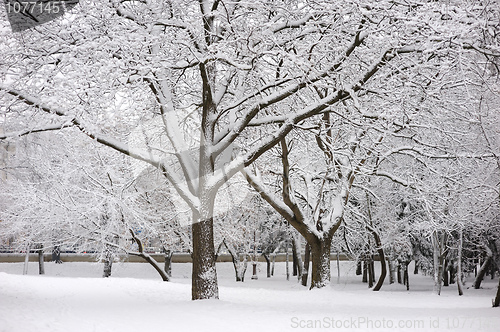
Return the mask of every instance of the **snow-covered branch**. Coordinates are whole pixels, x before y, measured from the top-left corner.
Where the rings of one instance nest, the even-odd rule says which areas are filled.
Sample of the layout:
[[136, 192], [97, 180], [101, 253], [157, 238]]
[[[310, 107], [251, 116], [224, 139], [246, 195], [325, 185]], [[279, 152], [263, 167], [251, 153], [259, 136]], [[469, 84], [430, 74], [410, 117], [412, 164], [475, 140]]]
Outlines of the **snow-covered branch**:
[[0, 140], [15, 137], [19, 137], [27, 135], [34, 133], [58, 130], [69, 127], [71, 127], [75, 124], [69, 123], [63, 123], [65, 124], [61, 124], [49, 125], [40, 127], [29, 129], [13, 132], [3, 133], [5, 134], [0, 134]]

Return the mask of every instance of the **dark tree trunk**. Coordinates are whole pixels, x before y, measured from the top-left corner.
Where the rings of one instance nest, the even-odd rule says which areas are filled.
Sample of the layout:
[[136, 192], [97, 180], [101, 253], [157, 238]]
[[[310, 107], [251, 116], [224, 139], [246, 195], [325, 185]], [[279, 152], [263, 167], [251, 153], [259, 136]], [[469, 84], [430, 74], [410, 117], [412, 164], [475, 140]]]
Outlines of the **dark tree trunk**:
[[320, 240], [318, 239], [312, 243], [309, 243], [311, 248], [312, 260], [312, 267], [311, 284], [310, 288], [320, 288], [324, 287], [328, 285], [330, 281], [330, 259], [331, 237], [326, 237]]
[[463, 296], [463, 292], [462, 271], [462, 264], [463, 244], [463, 231], [464, 230], [460, 229], [459, 234], [459, 240], [457, 254], [457, 263], [456, 274], [457, 288], [459, 296]]
[[302, 284], [303, 286], [307, 286], [308, 277], [309, 271], [310, 259], [311, 251], [309, 243], [306, 243], [304, 261], [304, 267], [302, 277]]
[[263, 255], [266, 261], [266, 266], [267, 278], [270, 278], [271, 276], [271, 262], [268, 254], [263, 253]]
[[448, 259], [446, 259], [444, 260], [443, 275], [443, 286], [449, 286], [449, 271], [448, 267], [449, 263]]
[[367, 261], [368, 271], [368, 287], [371, 288], [373, 287], [375, 276], [374, 278], [374, 273], [373, 256], [371, 255], [369, 255], [368, 262]]
[[372, 255], [370, 257], [370, 261], [371, 277], [371, 281], [372, 287], [376, 280], [375, 267], [375, 265], [374, 256]]
[[416, 274], [414, 275], [418, 274], [419, 268], [419, 260], [415, 260], [415, 264], [413, 274]]
[[496, 271], [497, 271], [497, 268], [495, 263], [493, 259], [492, 262], [490, 265], [490, 276], [492, 280], [494, 279]]
[[404, 273], [403, 277], [404, 285], [406, 285], [406, 289], [409, 290], [409, 274], [408, 267], [410, 263], [410, 261], [406, 261], [404, 267]]
[[294, 245], [292, 240], [292, 276], [297, 276], [298, 274], [298, 262], [296, 249]]
[[488, 255], [483, 263], [480, 268], [478, 272], [473, 285], [475, 289], [480, 289], [481, 284], [488, 269], [491, 264], [492, 260], [492, 256], [490, 256]]
[[[112, 272], [112, 267], [114, 256], [113, 252], [110, 246], [106, 245], [105, 244], [104, 251], [105, 249], [104, 256], [104, 260], [103, 277], [106, 278], [111, 276]], [[112, 240], [108, 238], [107, 241], [112, 241]]]
[[389, 267], [389, 280], [390, 284], [393, 284], [395, 281], [395, 269], [393, 260], [389, 258], [388, 260], [387, 258], [387, 263]]
[[53, 261], [57, 264], [61, 264], [62, 262], [61, 258], [60, 257], [60, 247], [55, 245], [52, 251], [52, 261]]
[[113, 256], [111, 252], [108, 251], [105, 253], [104, 262], [103, 277], [106, 278], [111, 276], [112, 272], [112, 270]]
[[385, 255], [383, 250], [381, 241], [380, 237], [376, 231], [372, 231], [372, 232], [374, 236], [375, 242], [381, 265], [381, 274], [378, 281], [373, 290], [378, 292], [381, 288], [386, 277], [387, 273], [387, 269]]
[[[192, 224], [193, 259], [192, 282], [192, 300], [207, 299], [218, 299], [218, 289], [216, 269], [213, 226], [213, 218], [209, 218]], [[196, 221], [198, 218], [194, 218]]]
[[44, 275], [45, 274], [44, 265], [44, 258], [43, 245], [39, 245], [39, 247], [37, 251], [38, 253], [38, 257], [39, 273], [40, 275]]
[[456, 280], [456, 273], [453, 261], [451, 262], [449, 262], [449, 268], [448, 266], [449, 272], [449, 284], [455, 284]]
[[499, 284], [497, 290], [496, 296], [494, 300], [493, 301], [493, 307], [499, 307], [500, 305], [500, 277], [499, 279]]
[[362, 275], [362, 264], [361, 260], [359, 260], [357, 261], [356, 270], [356, 275]]
[[169, 278], [171, 278], [172, 274], [172, 270], [171, 272], [172, 266], [172, 261], [173, 251], [164, 249], [164, 271]]
[[298, 277], [298, 281], [301, 282], [303, 270], [303, 264], [301, 254], [301, 249], [300, 251], [301, 246], [298, 238], [292, 234], [291, 238], [292, 242], [293, 266], [293, 276], [297, 276]]
[[287, 241], [285, 261], [286, 261], [286, 279], [288, 282], [290, 277], [289, 268], [289, 254], [288, 245], [288, 241]]
[[402, 276], [401, 262], [398, 261], [397, 270], [397, 281], [400, 285], [401, 284], [403, 283]]
[[276, 258], [276, 254], [273, 253], [271, 259], [272, 263], [271, 268], [271, 276], [274, 276], [275, 264]]
[[363, 258], [363, 266], [362, 281], [363, 283], [367, 283], [368, 281], [368, 264], [366, 258]]

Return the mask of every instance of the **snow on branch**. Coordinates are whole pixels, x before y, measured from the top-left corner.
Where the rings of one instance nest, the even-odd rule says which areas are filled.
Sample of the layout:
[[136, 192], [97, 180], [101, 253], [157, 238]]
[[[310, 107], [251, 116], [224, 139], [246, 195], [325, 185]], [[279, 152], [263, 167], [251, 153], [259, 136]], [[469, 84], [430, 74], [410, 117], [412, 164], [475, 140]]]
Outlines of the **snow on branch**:
[[304, 25], [309, 21], [314, 18], [318, 16], [316, 14], [311, 13], [300, 19], [292, 21], [286, 21], [276, 25], [272, 28], [273, 33], [276, 33], [282, 30], [289, 28], [298, 28]]
[[49, 125], [42, 127], [37, 128], [29, 129], [13, 132], [2, 134], [0, 134], [0, 139], [5, 139], [15, 137], [19, 137], [27, 135], [34, 133], [59, 130], [67, 127], [71, 127], [74, 125], [71, 123], [65, 123], [63, 124]]
[[378, 176], [379, 176], [387, 178], [395, 183], [399, 184], [406, 187], [411, 187], [409, 188], [415, 189], [415, 185], [405, 180], [400, 177], [393, 175], [384, 171], [377, 171], [372, 174]]
[[470, 159], [474, 159], [495, 158], [495, 155], [491, 153], [482, 153], [478, 154], [470, 153], [458, 153], [448, 152], [445, 154], [434, 154], [424, 151], [424, 149], [414, 146], [409, 145], [407, 146], [402, 146], [392, 149], [379, 158], [379, 164], [393, 154], [403, 154], [412, 156], [417, 155], [431, 159], [439, 159], [448, 160], [465, 158]]

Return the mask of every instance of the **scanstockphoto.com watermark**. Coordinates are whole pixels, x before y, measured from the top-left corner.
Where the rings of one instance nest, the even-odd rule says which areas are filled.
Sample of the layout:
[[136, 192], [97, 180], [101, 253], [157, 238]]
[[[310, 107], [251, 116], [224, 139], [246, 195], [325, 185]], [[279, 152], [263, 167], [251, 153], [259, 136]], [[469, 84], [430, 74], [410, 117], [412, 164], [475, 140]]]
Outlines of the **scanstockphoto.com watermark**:
[[299, 317], [292, 317], [290, 320], [290, 327], [294, 329], [312, 329], [316, 330], [323, 329], [333, 329], [342, 330], [349, 329], [354, 330], [358, 329], [365, 330], [387, 330], [391, 329], [400, 330], [434, 330], [438, 331], [445, 330], [457, 330], [464, 329], [469, 330], [474, 329], [479, 331], [483, 329], [491, 328], [493, 324], [497, 324], [499, 322], [491, 322], [481, 317], [434, 317], [414, 319], [398, 319], [374, 318], [363, 316], [356, 316], [345, 318], [337, 318], [328, 316], [318, 319], [306, 319]]

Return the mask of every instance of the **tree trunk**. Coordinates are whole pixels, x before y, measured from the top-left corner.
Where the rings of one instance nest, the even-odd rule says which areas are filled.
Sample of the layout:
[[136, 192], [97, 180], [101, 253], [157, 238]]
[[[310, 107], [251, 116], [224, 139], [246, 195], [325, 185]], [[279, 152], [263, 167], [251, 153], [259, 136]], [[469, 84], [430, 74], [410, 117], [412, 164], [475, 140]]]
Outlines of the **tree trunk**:
[[356, 275], [362, 275], [362, 264], [361, 260], [359, 260], [357, 261], [356, 270]]
[[405, 286], [406, 284], [406, 288], [409, 292], [409, 274], [408, 267], [410, 263], [410, 261], [406, 261], [404, 266], [404, 270], [403, 281]]
[[28, 245], [26, 249], [26, 253], [24, 263], [23, 271], [23, 275], [26, 275], [28, 272], [29, 255], [30, 253], [30, 246]]
[[304, 268], [302, 276], [302, 284], [303, 286], [307, 286], [308, 276], [309, 272], [310, 258], [311, 251], [309, 243], [306, 243], [304, 261]]
[[363, 283], [367, 283], [368, 281], [368, 264], [366, 259], [364, 256], [363, 261], [363, 268], [362, 281]]
[[291, 235], [292, 239], [292, 250], [294, 266], [294, 276], [297, 276], [299, 282], [302, 280], [303, 266], [303, 265], [301, 253], [301, 247], [300, 240], [293, 234]]
[[106, 278], [111, 276], [112, 270], [113, 256], [111, 252], [112, 251], [107, 250], [105, 254], [104, 261], [103, 277]]
[[337, 271], [337, 283], [340, 283], [340, 264], [339, 253], [338, 250], [336, 255]]
[[298, 274], [298, 260], [295, 246], [292, 240], [292, 276], [297, 276]]
[[271, 257], [272, 262], [271, 269], [271, 276], [274, 276], [275, 267], [276, 255], [274, 252]]
[[415, 264], [413, 273], [414, 275], [418, 274], [419, 268], [418, 270], [419, 266], [419, 260], [415, 260]]
[[164, 271], [169, 278], [171, 278], [172, 274], [172, 270], [171, 272], [172, 266], [172, 261], [173, 251], [171, 250], [164, 249]]
[[478, 272], [474, 282], [473, 285], [475, 289], [480, 289], [481, 283], [484, 278], [484, 277], [492, 262], [492, 256], [490, 255], [488, 255], [483, 263], [480, 268]]
[[447, 233], [438, 234], [436, 230], [432, 235], [433, 256], [434, 278], [434, 292], [438, 295], [440, 295], [443, 282], [444, 261], [446, 253], [445, 247], [447, 240]]
[[[216, 268], [213, 226], [213, 217], [212, 217], [193, 223], [192, 228], [193, 258], [192, 281], [192, 300], [207, 299], [218, 299], [218, 288]], [[192, 220], [200, 220], [196, 216]]]
[[387, 269], [385, 255], [382, 246], [381, 240], [379, 235], [374, 228], [373, 230], [372, 228], [372, 233], [374, 237], [375, 243], [379, 257], [381, 266], [381, 274], [378, 281], [373, 290], [378, 292], [381, 288], [387, 274]]
[[288, 282], [290, 278], [289, 265], [289, 255], [288, 246], [288, 242], [287, 240], [286, 253], [285, 259], [286, 261], [286, 279]]
[[38, 259], [39, 273], [40, 275], [44, 275], [45, 274], [44, 265], [44, 258], [43, 245], [39, 245], [38, 252]]
[[462, 255], [463, 237], [463, 233], [461, 228], [459, 234], [459, 239], [457, 257], [457, 268], [456, 275], [457, 287], [459, 296], [463, 296], [462, 271]]
[[389, 258], [387, 261], [389, 268], [389, 280], [390, 284], [393, 284], [395, 281], [395, 273], [396, 273], [394, 264], [393, 260]]
[[397, 270], [397, 282], [400, 284], [404, 283], [403, 282], [402, 278], [401, 263], [402, 262], [398, 261]]
[[61, 264], [62, 262], [61, 258], [60, 257], [60, 247], [58, 246], [54, 246], [52, 252], [52, 261], [53, 261], [57, 264]]
[[330, 281], [330, 259], [331, 237], [326, 237], [324, 238], [310, 243], [311, 248], [312, 260], [312, 267], [311, 284], [310, 288], [320, 288], [324, 287], [328, 285]]
[[378, 250], [377, 248], [379, 254], [381, 266], [381, 273], [377, 283], [374, 288], [373, 290], [375, 291], [379, 291], [381, 288], [383, 284], [387, 274], [387, 269], [385, 257], [383, 250], [380, 246]]
[[443, 270], [443, 286], [447, 287], [448, 285], [449, 287], [449, 274], [448, 267], [449, 263], [448, 259], [444, 259]]
[[371, 288], [373, 287], [374, 281], [374, 273], [373, 256], [371, 255], [369, 255], [368, 262], [367, 261], [368, 271], [368, 287]]
[[271, 276], [271, 262], [268, 254], [263, 253], [263, 255], [266, 261], [266, 266], [267, 278], [270, 278]]
[[499, 284], [497, 290], [496, 296], [493, 302], [493, 307], [499, 307], [500, 305], [500, 277], [499, 280]]
[[449, 277], [449, 284], [451, 285], [455, 283], [456, 281], [456, 273], [454, 263], [452, 260], [448, 265]]

